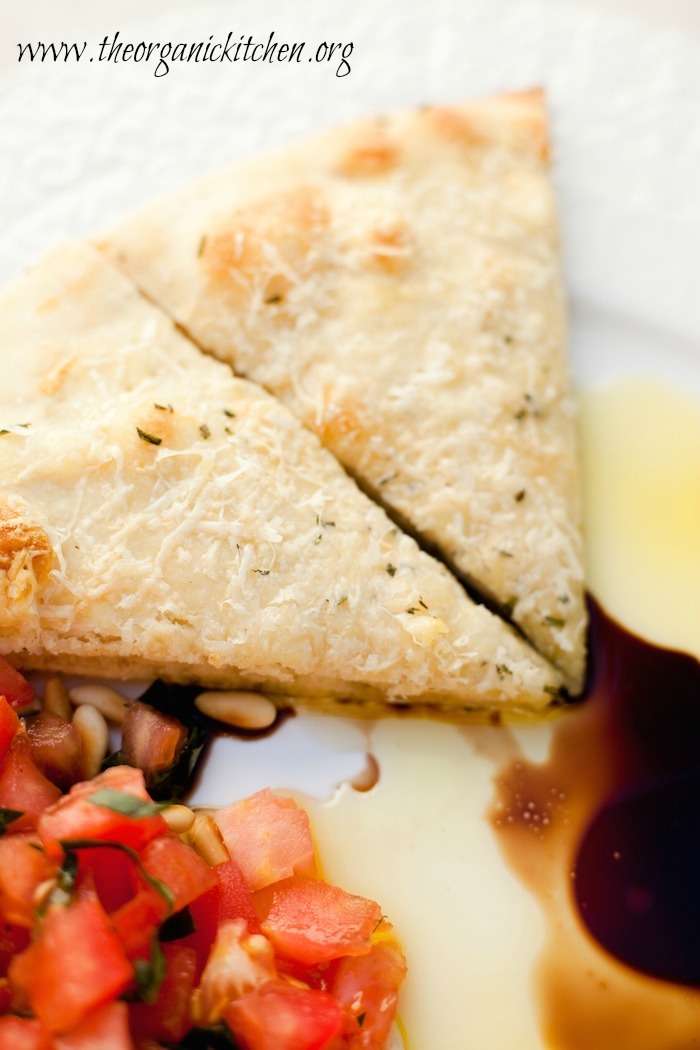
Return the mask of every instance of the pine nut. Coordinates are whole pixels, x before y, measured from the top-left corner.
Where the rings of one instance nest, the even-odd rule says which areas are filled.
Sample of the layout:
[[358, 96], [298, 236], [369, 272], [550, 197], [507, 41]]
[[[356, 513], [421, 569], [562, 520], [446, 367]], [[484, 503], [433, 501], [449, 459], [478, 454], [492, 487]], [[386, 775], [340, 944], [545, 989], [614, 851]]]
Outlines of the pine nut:
[[71, 722], [72, 711], [68, 692], [62, 680], [56, 676], [51, 676], [46, 680], [42, 707], [46, 711], [58, 716], [67, 722]]
[[70, 700], [75, 705], [88, 704], [96, 708], [108, 721], [119, 725], [123, 723], [127, 710], [127, 702], [122, 695], [110, 687], [99, 684], [90, 684], [73, 687], [69, 692]]
[[32, 903], [36, 909], [40, 909], [46, 902], [57, 886], [57, 879], [55, 878], [49, 878], [41, 882], [35, 889], [32, 899]]
[[228, 852], [222, 840], [211, 816], [198, 812], [188, 833], [190, 844], [208, 865], [213, 867], [230, 859]]
[[269, 728], [275, 721], [277, 714], [276, 706], [267, 697], [253, 692], [235, 691], [204, 691], [195, 698], [195, 706], [204, 714], [216, 720], [240, 729], [259, 730]]
[[195, 814], [190, 808], [184, 805], [174, 804], [162, 810], [161, 814], [171, 831], [179, 835], [186, 833], [191, 829], [195, 819]]
[[109, 730], [103, 714], [95, 707], [89, 704], [83, 704], [75, 710], [72, 721], [79, 733], [82, 747], [82, 772], [84, 779], [91, 779], [99, 773], [108, 748], [109, 740]]

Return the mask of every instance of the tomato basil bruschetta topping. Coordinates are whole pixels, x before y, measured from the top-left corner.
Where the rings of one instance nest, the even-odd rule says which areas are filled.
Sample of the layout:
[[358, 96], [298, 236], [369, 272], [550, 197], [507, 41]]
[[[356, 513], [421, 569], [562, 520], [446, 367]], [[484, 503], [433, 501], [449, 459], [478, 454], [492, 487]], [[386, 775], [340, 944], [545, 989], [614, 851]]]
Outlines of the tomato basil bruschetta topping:
[[307, 814], [291, 799], [263, 791], [215, 813], [206, 830], [217, 842], [217, 851], [198, 850], [197, 821], [181, 836], [169, 826], [167, 804], [152, 801], [141, 770], [125, 765], [112, 766], [90, 781], [75, 782], [66, 794], [50, 778], [51, 762], [40, 771], [21, 712], [34, 697], [22, 676], [0, 664], [0, 831], [0, 1050], [156, 1050], [161, 1046], [250, 1050], [382, 1050], [389, 1036], [406, 967], [400, 947], [378, 905], [319, 879]]

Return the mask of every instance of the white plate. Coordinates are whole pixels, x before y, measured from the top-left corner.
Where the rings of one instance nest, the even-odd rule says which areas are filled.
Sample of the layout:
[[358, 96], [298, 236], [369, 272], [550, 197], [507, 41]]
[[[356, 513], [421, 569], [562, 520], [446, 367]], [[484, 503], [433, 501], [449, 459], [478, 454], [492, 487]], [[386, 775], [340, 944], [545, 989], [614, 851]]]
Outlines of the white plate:
[[[284, 6], [271, 0], [234, 3], [226, 20], [218, 13], [179, 14], [140, 30], [138, 39], [204, 40], [225, 38], [227, 32], [291, 41], [353, 41], [350, 74], [336, 78], [336, 64], [174, 66], [166, 77], [154, 78], [152, 66], [41, 66], [5, 82], [0, 95], [0, 283], [9, 279], [59, 237], [90, 234], [147, 200], [229, 160], [331, 122], [401, 106], [452, 100], [540, 83], [549, 91], [555, 145], [554, 176], [560, 198], [572, 318], [571, 351], [576, 382], [589, 385], [631, 374], [651, 375], [700, 392], [698, 349], [700, 341], [700, 119], [700, 47], [674, 31], [653, 29], [591, 10], [518, 0], [434, 0], [417, 8], [391, 0], [360, 0], [342, 9], [313, 0]], [[257, 743], [222, 740], [215, 748], [197, 792], [196, 801], [217, 805], [271, 783], [322, 797], [364, 768], [368, 727], [341, 719], [305, 718], [288, 721], [279, 733]], [[443, 1007], [458, 1019], [451, 1033], [441, 1035], [440, 1050], [463, 1050], [466, 1045], [503, 1050], [497, 1028], [465, 1015], [457, 992]], [[411, 994], [423, 1001], [410, 1009], [420, 1027], [436, 1008], [428, 986]], [[537, 1044], [524, 1034], [519, 1048]], [[410, 1050], [433, 1050], [414, 1042]], [[390, 912], [392, 902], [376, 894]]]

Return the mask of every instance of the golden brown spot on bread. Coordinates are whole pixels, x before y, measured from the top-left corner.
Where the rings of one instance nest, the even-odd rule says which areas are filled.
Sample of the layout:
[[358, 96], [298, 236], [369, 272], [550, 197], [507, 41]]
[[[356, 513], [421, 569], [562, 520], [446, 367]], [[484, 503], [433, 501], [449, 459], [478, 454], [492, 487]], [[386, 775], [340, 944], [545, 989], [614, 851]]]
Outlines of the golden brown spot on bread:
[[4, 503], [0, 503], [0, 572], [5, 573], [10, 581], [14, 581], [22, 570], [31, 571], [39, 584], [43, 584], [47, 579], [53, 560], [53, 549], [46, 533], [37, 523], [30, 520]]
[[394, 168], [398, 161], [398, 147], [378, 128], [368, 134], [367, 138], [354, 145], [341, 156], [338, 166], [339, 173], [348, 177], [372, 177], [386, 174]]
[[75, 357], [70, 357], [59, 361], [54, 368], [47, 373], [40, 385], [40, 389], [41, 393], [47, 396], [52, 396], [60, 392], [75, 362]]
[[207, 237], [203, 244], [200, 259], [212, 289], [227, 294], [227, 299], [241, 302], [255, 290], [260, 293], [263, 303], [270, 305], [283, 301], [295, 277], [303, 276], [314, 267], [313, 250], [326, 231], [330, 221], [329, 213], [321, 193], [312, 187], [302, 187], [259, 201], [257, 205], [232, 215], [221, 230]]
[[373, 229], [370, 234], [370, 240], [372, 248], [372, 259], [376, 264], [388, 273], [396, 273], [405, 267], [408, 261], [410, 248], [407, 228], [404, 223], [398, 222], [388, 226]]
[[421, 112], [421, 116], [431, 131], [440, 137], [461, 146], [473, 147], [482, 144], [487, 141], [484, 135], [467, 115], [446, 107], [429, 107]]
[[337, 396], [331, 392], [326, 394], [323, 417], [320, 423], [316, 421], [310, 421], [323, 443], [332, 449], [340, 443], [363, 436], [363, 428], [357, 407], [347, 396]]

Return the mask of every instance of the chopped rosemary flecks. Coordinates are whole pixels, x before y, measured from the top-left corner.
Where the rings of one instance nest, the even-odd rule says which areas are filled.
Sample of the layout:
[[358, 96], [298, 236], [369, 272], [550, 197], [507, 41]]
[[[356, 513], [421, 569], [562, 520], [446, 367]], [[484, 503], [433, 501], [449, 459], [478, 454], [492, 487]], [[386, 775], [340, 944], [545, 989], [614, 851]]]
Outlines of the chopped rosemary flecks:
[[204, 439], [210, 438], [211, 434], [210, 429], [206, 423], [202, 423], [199, 428], [200, 433]]
[[224, 407], [223, 411], [224, 415], [231, 419], [236, 417], [236, 413]]
[[565, 624], [566, 620], [558, 616], [546, 615], [543, 619], [543, 624], [557, 628], [562, 628]]
[[524, 499], [526, 495], [526, 489], [521, 489], [516, 493], [514, 498], [516, 502], [520, 502]]
[[411, 606], [406, 609], [405, 612], [410, 615], [414, 615], [418, 610], [417, 607]]
[[270, 570], [264, 569], [253, 569], [252, 571], [262, 576], [266, 576], [270, 574]]
[[29, 428], [32, 425], [29, 423], [21, 423], [17, 424], [12, 424], [10, 428], [6, 428], [0, 429], [0, 436], [9, 433], [13, 433], [12, 427], [19, 427], [25, 429]]
[[158, 410], [162, 411], [166, 411], [171, 413], [175, 412], [173, 406], [169, 403], [164, 405], [158, 403], [154, 403], [154, 407]]
[[396, 573], [397, 569], [393, 564], [389, 564], [386, 566], [386, 570], [389, 575], [393, 577]]
[[143, 440], [149, 443], [157, 446], [162, 443], [162, 439], [160, 436], [154, 435], [141, 429], [137, 426], [136, 428], [138, 436]]
[[269, 296], [264, 299], [264, 303], [268, 305], [277, 303], [283, 300], [281, 294], [274, 294]]
[[500, 678], [502, 678], [506, 675], [512, 675], [511, 669], [505, 664], [496, 664], [496, 670]]
[[426, 611], [428, 608], [428, 606], [420, 596], [419, 597], [419, 605], [422, 606]]
[[345, 595], [336, 601], [336, 606], [338, 606], [342, 605], [347, 602], [347, 595]]
[[526, 408], [521, 408], [515, 413], [514, 418], [515, 420], [520, 421], [526, 416], [527, 412]]
[[227, 425], [224, 429], [226, 434], [228, 435], [232, 435], [233, 433], [232, 429], [228, 426]]

